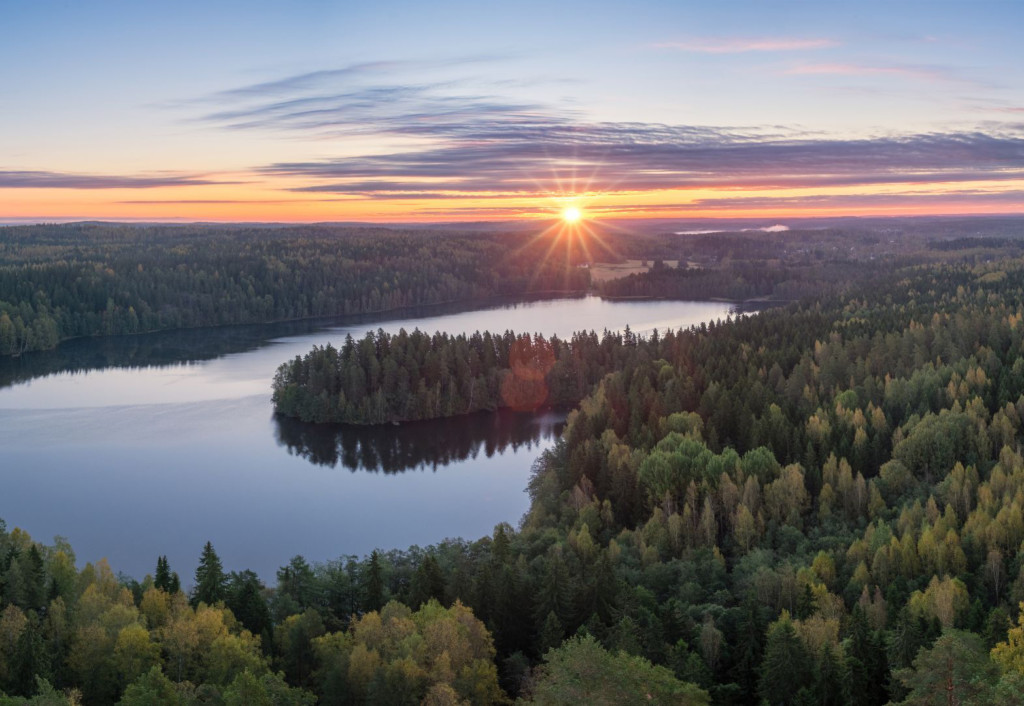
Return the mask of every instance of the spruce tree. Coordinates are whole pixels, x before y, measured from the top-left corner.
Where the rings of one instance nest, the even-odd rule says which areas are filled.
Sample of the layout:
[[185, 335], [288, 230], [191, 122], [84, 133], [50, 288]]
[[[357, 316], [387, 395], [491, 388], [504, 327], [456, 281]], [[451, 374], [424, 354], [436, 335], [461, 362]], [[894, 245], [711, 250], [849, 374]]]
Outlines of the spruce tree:
[[805, 686], [810, 686], [808, 663], [808, 655], [788, 618], [782, 618], [769, 629], [758, 685], [758, 694], [763, 702], [772, 706], [794, 704], [799, 690]]
[[436, 559], [432, 554], [428, 554], [418, 567], [412, 579], [410, 588], [409, 603], [411, 607], [416, 608], [433, 599], [445, 605], [445, 583], [444, 576]]
[[194, 584], [189, 604], [195, 606], [201, 603], [212, 605], [225, 598], [225, 590], [226, 580], [220, 559], [213, 548], [212, 543], [208, 541], [204, 547], [195, 573]]
[[384, 604], [384, 581], [379, 552], [374, 550], [371, 555], [364, 577], [364, 610], [368, 612], [379, 610]]
[[252, 633], [263, 637], [262, 644], [265, 650], [270, 647], [273, 623], [269, 608], [263, 594], [263, 585], [255, 573], [248, 570], [240, 573], [232, 573], [227, 584], [225, 603], [242, 625]]
[[173, 595], [180, 590], [180, 580], [176, 572], [170, 572], [169, 563], [166, 556], [158, 557], [154, 579], [154, 587]]
[[157, 561], [154, 579], [154, 587], [167, 592], [170, 581], [170, 576], [169, 565], [166, 556], [160, 556]]

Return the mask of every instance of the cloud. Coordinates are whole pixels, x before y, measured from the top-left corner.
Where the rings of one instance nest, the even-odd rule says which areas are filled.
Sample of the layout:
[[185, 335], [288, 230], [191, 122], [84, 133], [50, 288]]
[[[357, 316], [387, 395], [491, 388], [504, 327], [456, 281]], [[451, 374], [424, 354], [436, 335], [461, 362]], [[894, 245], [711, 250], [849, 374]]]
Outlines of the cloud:
[[655, 47], [661, 49], [670, 49], [696, 53], [725, 54], [755, 52], [782, 52], [824, 49], [839, 46], [840, 42], [825, 38], [790, 38], [780, 37], [734, 38], [716, 37], [718, 38], [695, 38], [678, 41], [657, 43]]
[[298, 90], [306, 90], [330, 82], [347, 80], [365, 75], [386, 74], [402, 67], [405, 62], [395, 61], [378, 61], [354, 64], [336, 69], [320, 70], [290, 76], [275, 80], [257, 83], [217, 92], [199, 100], [218, 101], [228, 99], [257, 97], [285, 94]]
[[966, 77], [952, 67], [936, 65], [900, 64], [867, 64], [851, 62], [849, 63], [810, 63], [798, 65], [783, 72], [789, 75], [798, 75], [884, 77], [891, 77], [931, 83], [949, 83], [970, 86], [976, 88], [994, 88], [994, 84]]
[[320, 181], [291, 188], [296, 191], [387, 197], [482, 195], [493, 193], [497, 196], [586, 190], [604, 192], [710, 188], [756, 190], [890, 184], [931, 184], [1024, 179], [1024, 133], [992, 134], [976, 132], [920, 134], [853, 139], [812, 138], [746, 131], [628, 123], [601, 123], [597, 124], [493, 126], [475, 135], [466, 135], [430, 149], [316, 161], [275, 163], [260, 169], [267, 174]]
[[[185, 205], [208, 204], [280, 204], [301, 202], [301, 200], [295, 199], [219, 199], [163, 199], [159, 200], [125, 200], [117, 201], [118, 204], [143, 205]], [[311, 201], [318, 201], [314, 199]]]
[[[937, 213], [969, 213], [981, 207], [991, 210], [1017, 212], [1024, 209], [1024, 190], [993, 192], [966, 189], [947, 193], [925, 193], [919, 192], [876, 194], [854, 194], [799, 196], [723, 196], [654, 204], [643, 202], [587, 206], [588, 213], [597, 217], [668, 217], [714, 213], [758, 211], [840, 211], [849, 213], [868, 212], [933, 211]], [[497, 218], [538, 215], [535, 208], [507, 208], [500, 206], [460, 206], [419, 207], [418, 212], [460, 217]], [[774, 226], [773, 232], [778, 232], [780, 226]]]
[[23, 188], [52, 188], [89, 190], [98, 189], [144, 189], [165, 187], [237, 184], [241, 182], [213, 180], [193, 175], [104, 175], [71, 173], [47, 171], [26, 171], [0, 170], [0, 189]]
[[458, 68], [501, 61], [510, 58], [506, 55], [489, 54], [481, 55], [460, 56], [427, 60], [386, 60], [359, 62], [335, 68], [310, 71], [222, 90], [189, 99], [164, 103], [163, 107], [179, 107], [200, 104], [218, 104], [228, 101], [260, 99], [328, 88], [332, 86], [345, 85], [367, 80], [383, 81], [391, 77], [406, 75], [410, 73], [434, 72], [452, 68]]
[[[196, 118], [204, 123], [232, 130], [257, 130], [338, 138], [353, 156], [281, 162], [255, 167], [253, 172], [285, 183], [288, 191], [337, 197], [439, 202], [461, 198], [515, 199], [589, 192], [623, 194], [656, 190], [756, 191], [900, 185], [949, 190], [949, 184], [1024, 181], [1024, 127], [990, 124], [975, 130], [848, 137], [776, 127], [715, 127], [636, 122], [594, 122], [563, 106], [519, 100], [485, 90], [472, 79], [423, 82], [401, 79], [408, 66], [399, 62], [381, 62], [325, 72], [314, 72], [223, 92], [217, 108]], [[790, 71], [808, 74], [891, 74], [947, 80], [952, 74], [941, 67], [843, 64], [809, 64]], [[414, 138], [419, 147], [380, 153], [358, 153], [364, 137], [390, 137]], [[763, 40], [760, 51], [783, 46], [786, 40]]]
[[858, 206], [949, 204], [963, 204], [994, 203], [1024, 205], [1024, 190], [1017, 190], [992, 192], [966, 189], [939, 193], [909, 192], [877, 194], [858, 194], [824, 195], [801, 197], [779, 197], [765, 196], [743, 197], [712, 197], [674, 205], [677, 210], [696, 210], [712, 208], [731, 209], [739, 208], [750, 209], [763, 209], [783, 207]]

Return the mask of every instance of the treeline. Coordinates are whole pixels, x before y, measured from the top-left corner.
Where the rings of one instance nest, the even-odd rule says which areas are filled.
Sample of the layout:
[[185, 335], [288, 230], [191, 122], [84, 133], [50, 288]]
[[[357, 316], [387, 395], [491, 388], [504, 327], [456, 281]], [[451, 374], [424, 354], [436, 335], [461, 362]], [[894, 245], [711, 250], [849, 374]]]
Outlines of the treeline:
[[[747, 262], [712, 268], [667, 267], [660, 261], [656, 261], [650, 271], [600, 283], [596, 290], [605, 298], [653, 298], [698, 300], [715, 298], [741, 302], [753, 299], [765, 299], [793, 301], [808, 297], [823, 297], [879, 274], [879, 265], [853, 262], [835, 263], [806, 266]], [[888, 270], [891, 266], [883, 266], [882, 270]]]
[[370, 332], [358, 343], [349, 335], [340, 350], [329, 344], [281, 365], [273, 380], [273, 401], [278, 414], [308, 422], [370, 424], [442, 418], [495, 409], [533, 410], [543, 406], [563, 407], [576, 405], [605, 374], [630, 362], [636, 355], [631, 349], [643, 342], [627, 329], [624, 333], [576, 333], [569, 339], [515, 333], [427, 334], [418, 330], [391, 335], [381, 330]]
[[70, 337], [136, 333], [145, 331], [387, 311], [410, 306], [552, 291], [583, 292], [589, 285], [588, 273], [573, 258], [550, 255], [551, 238], [518, 233], [478, 234], [319, 226], [273, 227], [134, 226], [80, 223], [76, 224], [0, 228], [0, 356], [50, 348]]
[[1003, 249], [1020, 247], [1019, 239], [988, 237], [960, 237], [946, 240], [940, 240], [929, 243], [929, 248], [941, 251], [956, 251], [986, 249]]
[[[384, 555], [377, 552], [361, 561], [351, 556], [313, 567], [298, 555], [277, 572], [277, 586], [269, 591], [251, 571], [226, 572], [210, 542], [204, 547], [188, 594], [164, 557], [158, 557], [155, 572], [140, 582], [114, 574], [104, 560], [77, 570], [73, 551], [66, 542], [44, 547], [19, 529], [9, 532], [0, 520], [0, 607], [0, 706], [70, 706], [117, 703], [121, 706], [273, 705], [358, 704], [498, 705], [510, 703], [501, 681], [529, 686], [521, 704], [593, 703], [598, 697], [619, 703], [648, 702], [706, 706], [707, 693], [678, 679], [671, 671], [632, 654], [608, 652], [590, 635], [558, 644], [534, 670], [524, 655], [516, 655], [499, 674], [494, 639], [485, 624], [457, 598], [449, 599], [447, 560], [472, 549], [460, 541], [447, 548], [448, 557], [416, 549]], [[472, 591], [473, 577], [463, 576], [463, 591]], [[498, 527], [498, 536], [507, 538], [506, 527]]]
[[953, 257], [1000, 257], [1021, 246], [1018, 221], [981, 220], [950, 227], [937, 225], [934, 230], [945, 238], [968, 227], [980, 236], [943, 245], [909, 221], [881, 222], [871, 227], [841, 227], [773, 233], [721, 233], [693, 236], [670, 233], [647, 235], [593, 226], [594, 235], [559, 231], [464, 232], [318, 225], [260, 227], [239, 225], [124, 225], [101, 223], [0, 227], [0, 356], [49, 349], [67, 338], [392, 311], [399, 308], [493, 297], [586, 291], [590, 283], [585, 262], [656, 258], [698, 262], [708, 268], [700, 274], [682, 274], [678, 282], [666, 273], [608, 287], [608, 296], [721, 297], [740, 300], [772, 293], [781, 300], [821, 294], [821, 282], [850, 280], [849, 265], [889, 261], [896, 257], [924, 262]]

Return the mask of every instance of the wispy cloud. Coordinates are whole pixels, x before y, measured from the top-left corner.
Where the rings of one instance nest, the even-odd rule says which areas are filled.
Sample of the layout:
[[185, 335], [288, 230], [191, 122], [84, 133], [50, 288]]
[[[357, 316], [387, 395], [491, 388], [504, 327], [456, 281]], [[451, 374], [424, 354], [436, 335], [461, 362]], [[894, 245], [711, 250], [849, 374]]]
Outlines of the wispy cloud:
[[804, 138], [774, 133], [642, 124], [595, 124], [507, 126], [470, 139], [450, 140], [432, 149], [339, 159], [269, 164], [260, 170], [268, 174], [316, 180], [322, 183], [292, 187], [298, 191], [376, 196], [507, 195], [562, 192], [571, 186], [602, 192], [713, 188], [754, 190], [892, 184], [929, 184], [1024, 179], [1024, 133], [990, 134], [976, 132], [923, 134], [855, 139]]
[[[450, 68], [463, 71], [478, 64], [500, 60], [495, 56], [478, 56], [424, 62], [388, 61], [356, 64], [336, 69], [310, 72], [226, 90], [196, 99], [175, 104], [175, 108], [205, 106], [209, 109], [190, 120], [231, 130], [282, 130], [299, 131], [324, 137], [336, 137], [375, 134], [432, 135], [442, 132], [456, 133], [484, 123], [524, 123], [540, 112], [546, 121], [556, 117], [551, 106], [527, 100], [513, 100], [501, 94], [510, 90], [520, 90], [546, 83], [565, 83], [562, 79], [549, 77], [479, 78], [463, 75], [445, 79], [437, 76]], [[570, 119], [572, 112], [566, 109], [560, 112], [565, 120]], [[434, 77], [429, 82], [418, 78], [426, 73]]]
[[123, 200], [116, 202], [120, 204], [141, 205], [184, 205], [207, 204], [275, 204], [296, 203], [296, 199], [179, 199], [159, 199], [157, 200]]
[[943, 193], [908, 192], [873, 194], [849, 194], [806, 196], [795, 197], [789, 196], [711, 197], [671, 205], [672, 210], [736, 209], [769, 209], [774, 208], [820, 206], [839, 207], [850, 205], [861, 207], [903, 205], [933, 205], [937, 203], [966, 205], [979, 203], [1024, 205], [1024, 190], [997, 191], [969, 190], [957, 190]]
[[501, 61], [510, 58], [506, 55], [488, 54], [421, 60], [387, 60], [360, 62], [334, 68], [310, 71], [226, 89], [186, 100], [167, 103], [166, 106], [177, 106], [206, 103], [217, 104], [227, 101], [250, 99], [263, 99], [303, 92], [329, 90], [331, 86], [348, 85], [363, 81], [384, 81], [403, 74], [433, 72], [449, 69], [457, 69]]
[[240, 182], [232, 181], [213, 180], [202, 176], [190, 175], [111, 175], [73, 173], [46, 171], [0, 170], [0, 189], [20, 188], [73, 189], [89, 190], [96, 189], [143, 189], [184, 186], [199, 186], [219, 184], [236, 184]]
[[789, 75], [806, 75], [864, 77], [889, 77], [933, 83], [950, 83], [971, 86], [977, 88], [992, 88], [993, 84], [966, 76], [959, 70], [949, 66], [888, 63], [869, 64], [852, 62], [840, 63], [807, 63], [792, 67], [783, 72]]
[[735, 37], [703, 37], [656, 43], [655, 48], [676, 50], [695, 53], [724, 54], [755, 52], [788, 52], [824, 49], [839, 46], [839, 42], [831, 39], [823, 38], [752, 37], [743, 38]]

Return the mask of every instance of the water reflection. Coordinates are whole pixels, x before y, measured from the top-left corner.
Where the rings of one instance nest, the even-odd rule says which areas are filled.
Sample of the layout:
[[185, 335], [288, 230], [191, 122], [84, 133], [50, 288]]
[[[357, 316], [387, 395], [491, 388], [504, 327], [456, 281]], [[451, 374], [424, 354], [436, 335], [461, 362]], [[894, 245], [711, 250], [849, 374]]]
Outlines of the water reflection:
[[276, 438], [279, 445], [287, 448], [289, 453], [304, 458], [313, 464], [331, 467], [343, 467], [353, 471], [367, 471], [391, 473], [438, 468], [477, 457], [481, 452], [488, 458], [508, 450], [531, 449], [558, 436], [565, 424], [565, 414], [553, 412], [538, 414], [503, 410], [496, 412], [486, 412], [452, 418], [395, 425], [362, 426], [309, 424], [290, 418], [275, 416]]

